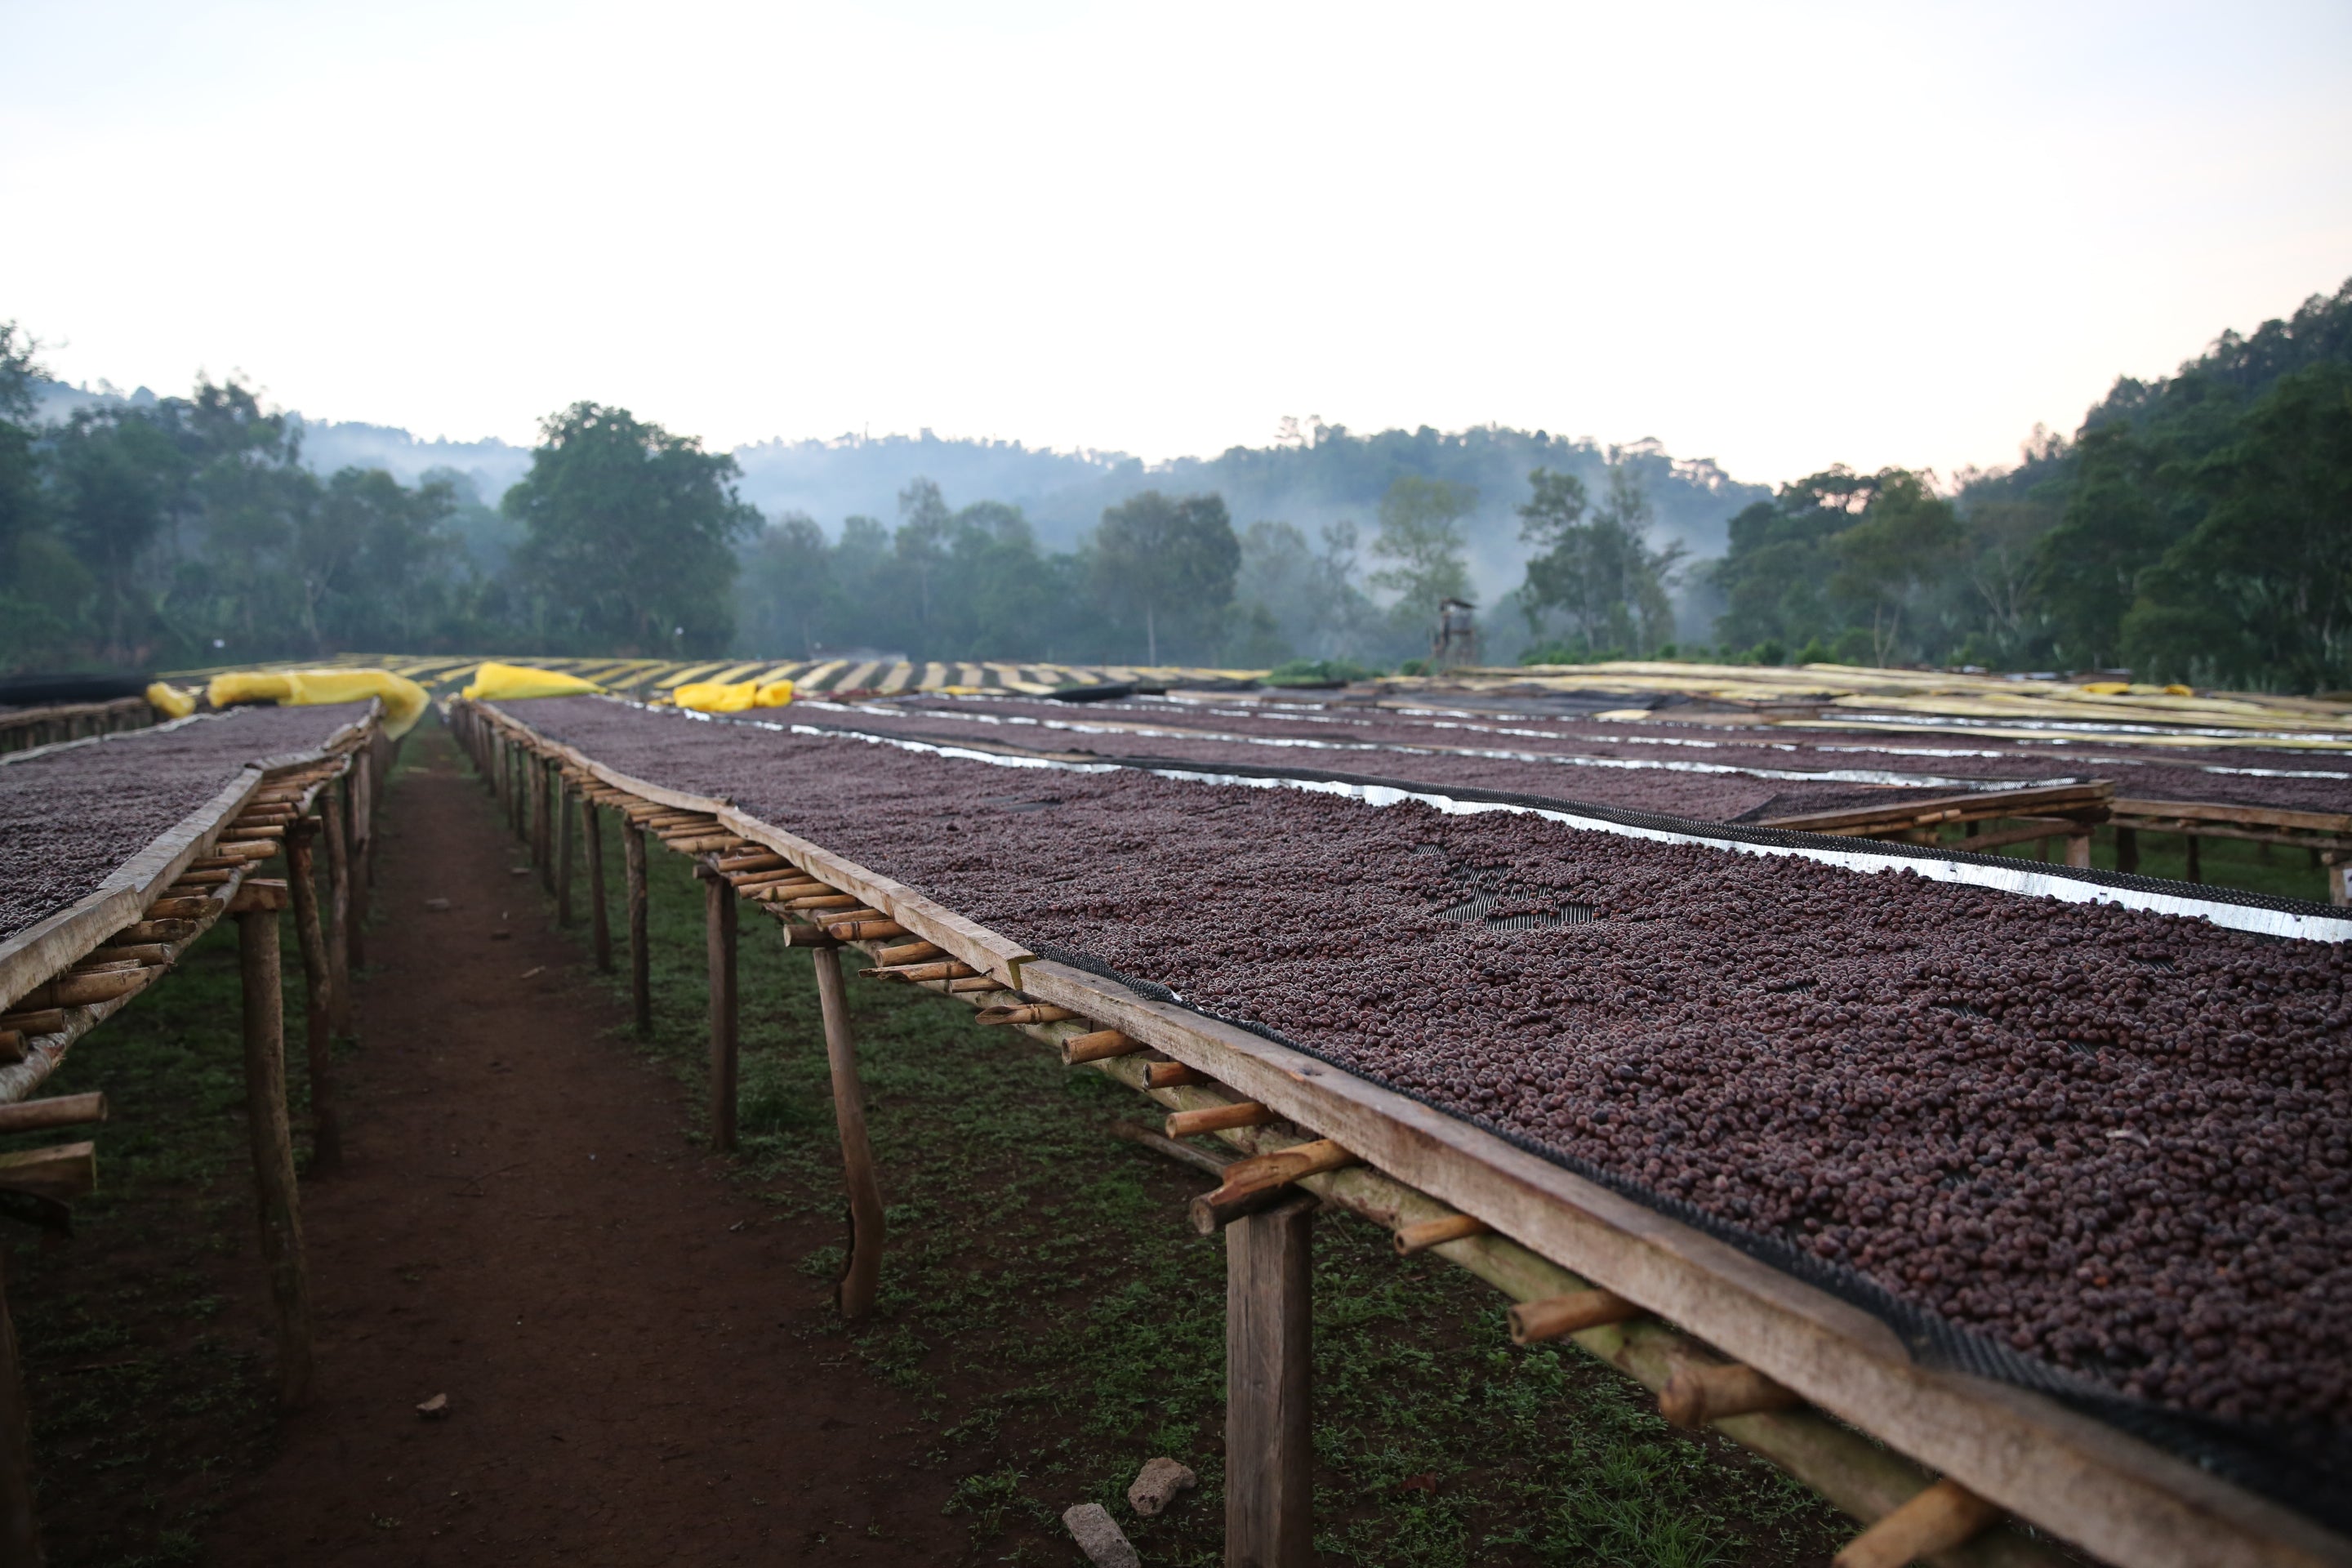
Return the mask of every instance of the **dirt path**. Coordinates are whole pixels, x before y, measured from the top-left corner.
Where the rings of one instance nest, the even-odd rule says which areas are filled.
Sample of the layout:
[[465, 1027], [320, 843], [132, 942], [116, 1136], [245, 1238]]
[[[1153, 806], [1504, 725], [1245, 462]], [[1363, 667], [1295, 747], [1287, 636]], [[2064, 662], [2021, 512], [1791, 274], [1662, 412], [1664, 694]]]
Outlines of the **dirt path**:
[[[908, 1468], [920, 1453], [912, 1405], [856, 1368], [814, 1330], [830, 1319], [824, 1289], [793, 1266], [833, 1230], [775, 1224], [684, 1138], [678, 1086], [608, 1037], [615, 1011], [586, 981], [583, 951], [551, 930], [536, 884], [509, 872], [524, 858], [441, 731], [416, 735], [380, 860], [378, 897], [389, 918], [369, 938], [373, 967], [359, 997], [365, 1047], [348, 1068], [345, 1173], [307, 1188], [305, 1216], [320, 1338], [317, 1404], [287, 1422], [281, 1455], [237, 1493], [210, 1534], [215, 1561], [242, 1563], [717, 1563], [838, 1556], [878, 1563], [955, 1561], [966, 1549], [964, 1527], [941, 1514], [948, 1481]], [[450, 1415], [428, 1423], [414, 1406], [446, 1392]]]

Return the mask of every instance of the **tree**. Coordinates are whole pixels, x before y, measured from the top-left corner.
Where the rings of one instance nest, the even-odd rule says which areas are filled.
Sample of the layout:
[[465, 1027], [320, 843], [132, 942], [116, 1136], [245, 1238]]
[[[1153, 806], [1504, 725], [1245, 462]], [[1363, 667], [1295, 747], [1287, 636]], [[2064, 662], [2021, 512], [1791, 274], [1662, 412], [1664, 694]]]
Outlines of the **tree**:
[[1924, 596], [1956, 576], [1954, 554], [1962, 534], [1956, 510], [1918, 475], [1894, 467], [1865, 475], [1839, 465], [1783, 486], [1772, 501], [1750, 506], [1731, 521], [1729, 552], [1712, 569], [1712, 582], [1725, 595], [1728, 608], [1717, 623], [1717, 637], [1730, 647], [1822, 646], [1842, 659], [1871, 658], [1883, 665], [1895, 657]]
[[98, 588], [106, 660], [124, 664], [144, 662], [131, 645], [133, 631], [145, 632], [155, 613], [138, 592], [137, 574], [142, 560], [169, 521], [173, 494], [186, 479], [188, 464], [167, 427], [139, 411], [117, 407], [79, 410], [55, 436], [51, 462], [55, 503], [70, 548], [90, 574]]
[[2137, 579], [2190, 524], [2161, 499], [2155, 479], [2162, 458], [2130, 424], [2114, 424], [2087, 432], [2076, 448], [2076, 469], [2061, 522], [2038, 542], [2032, 589], [2036, 602], [2053, 618], [2058, 650], [2076, 667], [2100, 668], [2121, 657], [2122, 621], [2136, 597]]
[[2195, 679], [2256, 689], [2307, 692], [2352, 686], [2352, 367], [2322, 363], [2283, 377], [2237, 422], [2231, 442], [2201, 461], [2160, 471], [2159, 484], [2199, 493], [2207, 508], [2199, 525], [2137, 578], [2137, 599], [2121, 622], [2122, 643], [2133, 664], [2157, 679]]
[[1158, 638], [1161, 625], [1198, 644], [1215, 633], [1232, 599], [1242, 551], [1222, 497], [1213, 494], [1172, 499], [1153, 489], [1105, 510], [1093, 537], [1093, 574], [1097, 595], [1115, 618], [1141, 616], [1148, 665], [1159, 665]]
[[1478, 491], [1475, 486], [1409, 474], [1398, 477], [1389, 486], [1379, 506], [1380, 527], [1371, 546], [1372, 554], [1397, 563], [1371, 574], [1373, 586], [1399, 595], [1393, 611], [1399, 620], [1417, 626], [1433, 622], [1443, 599], [1466, 599], [1470, 591], [1464, 521], [1476, 506]]
[[358, 647], [420, 648], [434, 643], [455, 606], [461, 548], [448, 526], [457, 506], [451, 485], [433, 480], [410, 489], [382, 470], [345, 468], [331, 478], [310, 514], [298, 521], [292, 554], [298, 569], [305, 630], [316, 652]]
[[1858, 521], [1834, 537], [1831, 552], [1836, 567], [1828, 584], [1832, 597], [1867, 616], [1873, 662], [1881, 667], [1891, 663], [1901, 642], [1903, 617], [1919, 586], [1947, 572], [1962, 532], [1953, 504], [1932, 491], [1922, 476], [1891, 468], [1873, 477], [1870, 497]]
[[282, 413], [265, 411], [250, 388], [234, 381], [225, 384], [201, 383], [192, 399], [169, 410], [192, 467], [184, 510], [200, 524], [201, 553], [176, 575], [172, 595], [201, 637], [210, 632], [229, 658], [258, 657], [270, 648], [298, 646], [299, 598], [289, 552], [298, 526], [318, 498], [319, 481], [299, 461], [299, 432]]
[[804, 513], [792, 510], [761, 531], [745, 551], [743, 574], [739, 584], [739, 649], [758, 657], [778, 657], [788, 651], [798, 657], [811, 657], [818, 645], [820, 623], [835, 591], [831, 552], [821, 527]]
[[1667, 640], [1673, 619], [1669, 592], [1685, 550], [1679, 542], [1659, 550], [1649, 543], [1652, 512], [1645, 489], [1631, 463], [1612, 464], [1609, 496], [1589, 522], [1582, 520], [1589, 499], [1580, 478], [1538, 468], [1530, 475], [1531, 498], [1519, 508], [1522, 541], [1540, 547], [1529, 562], [1518, 596], [1531, 633], [1538, 633], [1549, 611], [1564, 612], [1584, 652], [1626, 647], [1643, 655]]
[[38, 464], [35, 450], [33, 381], [47, 372], [34, 358], [37, 345], [14, 321], [0, 321], [0, 567], [9, 568], [8, 581], [15, 582], [17, 543], [36, 527], [42, 511]]
[[759, 526], [759, 513], [736, 495], [737, 466], [732, 457], [705, 453], [698, 438], [677, 436], [621, 410], [583, 401], [546, 420], [529, 472], [504, 498], [502, 507], [527, 532], [515, 555], [516, 573], [534, 603], [535, 618], [552, 646], [617, 654], [703, 656], [724, 649], [733, 630], [730, 589], [739, 568], [733, 546]]
[[900, 566], [915, 584], [917, 643], [928, 648], [933, 634], [932, 586], [946, 563], [953, 518], [944, 500], [940, 486], [929, 479], [918, 479], [898, 495], [901, 521], [894, 536], [894, 549]]

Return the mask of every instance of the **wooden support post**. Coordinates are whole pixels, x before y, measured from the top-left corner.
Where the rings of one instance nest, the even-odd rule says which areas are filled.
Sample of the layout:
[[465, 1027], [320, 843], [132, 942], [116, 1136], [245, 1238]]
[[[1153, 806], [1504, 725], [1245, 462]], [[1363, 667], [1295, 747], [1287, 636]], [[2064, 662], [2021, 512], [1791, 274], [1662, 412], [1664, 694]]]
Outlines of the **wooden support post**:
[[348, 829], [351, 837], [347, 879], [349, 910], [345, 933], [351, 965], [357, 969], [365, 965], [364, 931], [367, 914], [373, 805], [370, 768], [364, 757], [355, 757], [345, 777], [350, 787]]
[[29, 1415], [17, 1344], [5, 1293], [5, 1275], [0, 1275], [0, 1563], [38, 1567], [46, 1561], [37, 1528], [37, 1500], [32, 1463]]
[[1312, 1560], [1311, 1328], [1311, 1242], [1316, 1199], [1302, 1195], [1271, 1210], [1240, 1219], [1225, 1228], [1228, 1274], [1225, 1562], [1227, 1568], [1307, 1568]]
[[625, 816], [622, 821], [631, 965], [631, 988], [635, 1027], [641, 1037], [652, 1032], [648, 940], [648, 900], [646, 856], [643, 829]]
[[2326, 868], [2329, 902], [2336, 907], [2352, 906], [2352, 853], [2339, 852], [2329, 857]]
[[243, 1030], [247, 1108], [263, 1256], [268, 1270], [278, 1324], [278, 1392], [280, 1409], [295, 1410], [307, 1401], [312, 1373], [310, 1309], [286, 1100], [278, 930], [275, 909], [258, 908], [237, 913], [243, 997]]
[[328, 893], [325, 932], [329, 970], [329, 1026], [334, 1036], [348, 1037], [352, 1029], [352, 1003], [351, 977], [349, 854], [340, 794], [331, 782], [318, 796], [328, 862]]
[[556, 824], [555, 884], [558, 927], [568, 928], [573, 924], [573, 826], [564, 781], [560, 772], [552, 772], [553, 800]]
[[2139, 868], [2139, 852], [2137, 828], [2119, 827], [2115, 830], [2117, 871], [2127, 874], [2137, 874]]
[[865, 1122], [862, 1085], [857, 1068], [838, 947], [820, 946], [812, 951], [819, 996], [850, 1211], [851, 1240], [845, 1268], [836, 1289], [836, 1306], [845, 1318], [859, 1319], [871, 1310], [877, 1291], [884, 1237], [884, 1215], [877, 1171]]
[[559, 814], [556, 808], [560, 787], [557, 772], [551, 759], [536, 758], [533, 772], [534, 796], [533, 850], [544, 892], [553, 895], [556, 891], [554, 819]]
[[2200, 847], [2200, 839], [2197, 835], [2186, 835], [2187, 860], [2186, 879], [2192, 883], [2202, 883]]
[[509, 813], [511, 830], [519, 839], [524, 837], [526, 825], [525, 813], [527, 792], [523, 783], [525, 752], [519, 742], [510, 740], [506, 742], [507, 768], [509, 785]]
[[614, 967], [602, 853], [600, 819], [595, 803], [583, 795], [580, 803], [587, 861], [593, 946], [595, 966], [600, 973], [610, 973]]
[[737, 1146], [737, 1110], [739, 1069], [737, 973], [738, 924], [735, 895], [730, 883], [714, 873], [704, 872], [709, 1015], [709, 1093], [711, 1143], [714, 1150], [731, 1152]]
[[2080, 831], [2068, 835], [2065, 841], [2064, 863], [2072, 868], [2089, 868], [2091, 864], [2092, 833], [2087, 826]]
[[332, 1083], [331, 1001], [332, 984], [316, 886], [313, 845], [318, 830], [317, 818], [298, 820], [286, 840], [289, 883], [305, 979], [306, 1058], [313, 1131], [312, 1175], [334, 1172], [341, 1163], [340, 1131]]

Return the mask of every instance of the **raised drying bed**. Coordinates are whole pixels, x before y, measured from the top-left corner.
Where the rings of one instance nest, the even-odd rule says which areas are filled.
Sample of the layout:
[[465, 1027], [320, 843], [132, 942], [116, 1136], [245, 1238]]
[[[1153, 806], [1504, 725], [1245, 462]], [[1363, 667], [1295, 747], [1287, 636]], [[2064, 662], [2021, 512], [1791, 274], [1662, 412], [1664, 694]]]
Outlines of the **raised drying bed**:
[[[1336, 1144], [1384, 1177], [1492, 1226], [1549, 1262], [1675, 1323], [1811, 1404], [1885, 1440], [1889, 1445], [2034, 1523], [2118, 1561], [2179, 1563], [2214, 1561], [2311, 1562], [2352, 1560], [2344, 1539], [2296, 1510], [2326, 1510], [2327, 1499], [2295, 1496], [2296, 1478], [2249, 1476], [2241, 1451], [2229, 1481], [2113, 1425], [2140, 1403], [2159, 1418], [2167, 1408], [2153, 1399], [2133, 1403], [2104, 1393], [2082, 1373], [2051, 1375], [2041, 1389], [2021, 1385], [2014, 1364], [1968, 1365], [1969, 1342], [1920, 1336], [1937, 1305], [1985, 1307], [1917, 1282], [1920, 1269], [1959, 1265], [1945, 1244], [1898, 1253], [1909, 1270], [1890, 1275], [1910, 1288], [1909, 1313], [1867, 1310], [1838, 1271], [1805, 1268], [1791, 1250], [1738, 1245], [1740, 1226], [1725, 1226], [1720, 1214], [1655, 1200], [1682, 1194], [1673, 1188], [1637, 1202], [1643, 1181], [1655, 1184], [1668, 1173], [1634, 1164], [1632, 1183], [1612, 1179], [1607, 1161], [1585, 1160], [1575, 1146], [1549, 1148], [1496, 1110], [1493, 1095], [1449, 1107], [1426, 1085], [1377, 1083], [1339, 1059], [1329, 1035], [1244, 1006], [1185, 980], [1183, 954], [1164, 944], [1163, 903], [1136, 914], [1106, 908], [1104, 883], [1072, 882], [1073, 864], [1043, 829], [1049, 811], [995, 808], [1003, 832], [967, 833], [992, 814], [969, 770], [954, 779], [930, 776], [908, 755], [890, 757], [875, 743], [839, 739], [794, 749], [743, 726], [712, 726], [688, 740], [690, 719], [580, 710], [577, 704], [518, 704], [533, 721], [528, 727], [487, 710], [475, 710], [520, 742], [610, 788], [680, 813], [688, 834], [700, 817], [719, 838], [760, 847], [884, 921], [939, 949], [979, 985], [1026, 994], [1007, 1005], [1058, 1007], [1150, 1047], [1229, 1091], [1226, 1096]], [[1054, 944], [1024, 931], [1011, 937], [971, 916], [971, 869], [991, 868], [999, 889], [1051, 889], [1046, 903], [1015, 901], [1015, 920], [1032, 924], [1055, 906], [1098, 925], [1116, 916], [1129, 917], [1128, 948], [1099, 942], [1113, 953], [1153, 950], [1171, 962], [1149, 978], [1175, 978], [1192, 1007], [1158, 1000], [1100, 973], [1039, 956]], [[2118, 929], [2084, 932], [2067, 926], [2122, 921], [2135, 942], [2153, 941], [2192, 970], [2215, 955], [2246, 973], [2245, 940], [2117, 910], [2045, 905], [2042, 900], [1993, 900], [1962, 884], [1966, 903], [1930, 911], [1943, 927], [1975, 923], [1989, 930], [2022, 916], [2042, 934], [2116, 936]], [[1116, 813], [1127, 834], [1101, 816], [1087, 818], [1109, 884], [1149, 892], [1159, 867], [1151, 857], [1171, 819], [1132, 788], [1132, 781]], [[1263, 889], [1244, 929], [1260, 947], [1288, 942], [1315, 900], [1283, 899], [1277, 889]], [[1850, 1003], [1866, 1014], [1866, 999], [1837, 992], [1829, 1008], [1787, 1008], [1774, 1023], [1798, 1042], [1853, 1034], [1859, 1018], [1835, 1016]], [[2064, 1166], [2104, 1172], [2119, 1153], [2173, 1138], [2153, 1106], [2147, 1131], [2126, 1126], [2124, 1140], [2098, 1139], [2091, 1148], [2069, 1142], [2057, 1157]], [[1942, 1187], [1982, 1185], [1983, 1158], [1990, 1155], [1997, 1175], [2009, 1151], [1953, 1145], [1930, 1149]], [[1364, 923], [1346, 918], [1345, 906], [1371, 896], [1360, 884], [1325, 899], [1335, 929], [1312, 956], [1328, 963], [1364, 937]], [[2042, 872], [2043, 878], [2091, 889], [2107, 901], [2137, 901], [2140, 894], [2181, 908], [2194, 890], [2152, 892], [2119, 879]], [[1786, 882], [1789, 868], [1801, 864], [1794, 843], [1779, 847], [1772, 859], [1748, 862], [1740, 880], [1771, 889], [1778, 867], [1780, 892], [1819, 893], [1819, 885]], [[886, 868], [912, 846], [955, 846], [961, 858], [937, 859], [921, 878], [939, 899], [915, 891]], [[1315, 1048], [1294, 1048], [1196, 1010], [1203, 1004], [1295, 1027]], [[1201, 930], [1202, 913], [1218, 908], [1221, 889], [1197, 881], [1177, 891], [1195, 927], [1192, 934], [1227, 951], [1228, 930]], [[1269, 831], [1268, 821], [1235, 820], [1227, 808], [1210, 828], [1228, 860]], [[1326, 990], [1316, 1008], [1331, 1029], [1376, 1031], [1384, 1022]], [[1622, 1031], [1630, 1044], [1680, 1049], [1685, 1030], [1654, 1013]], [[1760, 1175], [1789, 1172], [1771, 1153], [1772, 1139], [1736, 1131], [1698, 1143], [1754, 1145]], [[1053, 779], [1064, 807], [1105, 781], [1100, 773], [1064, 772]], [[1264, 791], [1196, 793], [1195, 811], [1271, 800]], [[1292, 826], [1345, 837], [1346, 821], [1325, 811], [1297, 819]], [[1431, 946], [1443, 928], [1401, 929], [1389, 918], [1392, 935], [1410, 945]], [[1608, 1068], [1626, 1065], [1607, 1036], [1598, 1036], [1589, 1052]], [[1974, 976], [1929, 976], [1931, 987], [1958, 994]], [[1524, 1004], [1498, 993], [1470, 1003], [1491, 1013]], [[1843, 865], [1871, 852], [1841, 846], [1818, 857]], [[836, 847], [846, 837], [876, 848], [846, 860]], [[910, 823], [906, 804], [919, 797], [931, 802], [926, 819]], [[1636, 1089], [1616, 1103], [1621, 1111], [1653, 1109]], [[2021, 1013], [2032, 999], [2021, 994], [1984, 998]], [[1892, 886], [1872, 878], [1838, 879], [1850, 890]], [[2172, 958], [2158, 953], [2138, 975], [2159, 974]], [[2274, 911], [2305, 924], [2326, 923], [2309, 911]], [[1645, 827], [1641, 838], [1696, 837], [1698, 825], [1675, 837]], [[2048, 1181], [2059, 1170], [2047, 1163], [2032, 1169], [2029, 1180]], [[1409, 977], [1390, 981], [1400, 998], [1416, 995]], [[1631, 907], [1609, 912], [1636, 929], [1640, 911]], [[1932, 1227], [1963, 1224], [1964, 1215], [1937, 1213]], [[2216, 901], [2209, 909], [2242, 914], [2253, 906]], [[1607, 1095], [1596, 1093], [1578, 1114], [1606, 1108]], [[2095, 1270], [2079, 1281], [2084, 1290], [2105, 1289]], [[2314, 1321], [2302, 1326], [2323, 1340], [2336, 1330]], [[1932, 889], [1914, 883], [1901, 890], [1915, 901]], [[1815, 1256], [1833, 1263], [1840, 1243], [1817, 1249]], [[1308, 896], [1322, 891], [1310, 873], [1298, 889]], [[1964, 1043], [1976, 1032], [1972, 1024], [1943, 1044]], [[2084, 1266], [2123, 1267], [2100, 1256], [2084, 1258]], [[1742, 1194], [1756, 1225], [1769, 1217]], [[2100, 1072], [2110, 1070], [2109, 1056], [2091, 1052]], [[2257, 1492], [2286, 1492], [2293, 1509]], [[1615, 841], [1639, 844], [1621, 823]], [[2177, 1443], [2179, 1426], [2152, 1435]], [[1950, 1094], [1948, 1087], [1926, 1089], [1923, 1098]], [[1008, 792], [1020, 784], [1019, 775], [1003, 774]], [[1985, 1370], [2005, 1373], [2011, 1382], [1975, 1374]], [[2340, 1224], [2340, 1204], [2322, 1205]], [[1886, 1198], [1929, 1196], [1886, 1190]], [[1932, 1037], [1916, 1047], [1924, 1055], [1938, 1043]], [[2224, 944], [2200, 955], [2198, 942]], [[1994, 1085], [2013, 1098], [2020, 1085]], [[2000, 1272], [2020, 1273], [2005, 1257]], [[1443, 826], [1420, 822], [1416, 834]], [[1687, 861], [1671, 868], [1688, 877]], [[571, 745], [551, 738], [568, 732]]]

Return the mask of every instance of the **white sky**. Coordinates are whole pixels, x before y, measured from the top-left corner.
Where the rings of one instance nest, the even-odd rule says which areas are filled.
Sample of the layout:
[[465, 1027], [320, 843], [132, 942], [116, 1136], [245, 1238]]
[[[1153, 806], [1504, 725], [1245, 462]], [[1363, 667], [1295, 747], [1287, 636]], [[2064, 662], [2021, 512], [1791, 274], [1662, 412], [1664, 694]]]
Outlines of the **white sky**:
[[2227, 325], [2247, 330], [2352, 275], [2352, 5], [2328, 4], [1476, 5], [702, 5], [0, 4], [0, 310], [42, 338], [58, 374], [184, 392], [198, 372], [244, 371], [282, 405], [438, 435], [530, 439], [539, 417], [578, 397], [614, 402], [718, 445], [868, 428], [1127, 449], [1153, 458], [1267, 441], [1285, 413], [1373, 428], [1496, 422], [1622, 441], [1646, 436], [1768, 482], [1825, 466], [2004, 464], [2036, 420], [2069, 430], [2118, 373], [2165, 374]]

